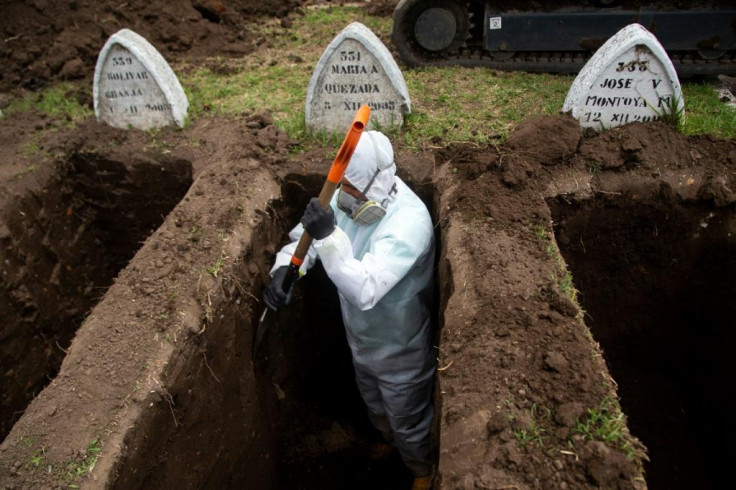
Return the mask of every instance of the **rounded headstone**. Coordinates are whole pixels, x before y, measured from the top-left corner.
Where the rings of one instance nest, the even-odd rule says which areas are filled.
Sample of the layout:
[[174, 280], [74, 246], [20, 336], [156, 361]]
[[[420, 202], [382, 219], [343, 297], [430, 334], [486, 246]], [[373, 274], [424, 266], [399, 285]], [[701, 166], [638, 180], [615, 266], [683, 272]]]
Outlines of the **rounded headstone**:
[[110, 37], [99, 54], [95, 70], [93, 90], [94, 108], [97, 119], [115, 127], [146, 129], [175, 125], [182, 127], [185, 123], [188, 106], [188, 101], [182, 87], [173, 71], [160, 53], [143, 37], [128, 29], [122, 29]]
[[335, 37], [323, 53], [314, 70], [308, 86], [305, 113], [307, 127], [314, 131], [343, 132], [347, 130], [360, 106], [365, 104], [371, 108], [371, 119], [378, 128], [403, 124], [404, 115], [411, 112], [410, 99], [404, 78], [397, 64], [384, 44], [363, 24], [354, 21]]
[[684, 103], [680, 85], [674, 66], [663, 48], [654, 35], [638, 24], [631, 24], [614, 35], [599, 49], [583, 68], [573, 83], [567, 95], [562, 112], [570, 113], [584, 127], [602, 130], [637, 121], [645, 122], [662, 119], [665, 114], [674, 114], [682, 121], [684, 117]]

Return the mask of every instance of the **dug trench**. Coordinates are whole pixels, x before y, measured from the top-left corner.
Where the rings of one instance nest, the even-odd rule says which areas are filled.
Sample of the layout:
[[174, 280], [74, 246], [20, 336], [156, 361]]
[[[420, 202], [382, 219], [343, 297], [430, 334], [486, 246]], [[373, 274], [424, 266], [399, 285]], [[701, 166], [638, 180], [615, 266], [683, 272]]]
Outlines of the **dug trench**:
[[[252, 339], [263, 305], [260, 298], [273, 258], [309, 197], [316, 193], [333, 155], [329, 148], [289, 154], [293, 144], [265, 118], [206, 121], [184, 131], [163, 134], [172, 158], [188, 155], [196, 177], [187, 194], [131, 260], [79, 330], [56, 378], [31, 404], [0, 447], [0, 486], [12, 488], [79, 485], [116, 488], [216, 487], [221, 488], [405, 488], [410, 480], [395, 452], [383, 456], [373, 450], [376, 440], [354, 386], [334, 290], [319, 267], [297, 282], [293, 303], [277, 315], [255, 364], [251, 358]], [[601, 135], [583, 137], [575, 120], [557, 117], [536, 119], [522, 125], [501, 149], [468, 145], [423, 152], [397, 148], [398, 173], [429, 203], [439, 234], [437, 263], [439, 347], [437, 390], [438, 485], [442, 488], [643, 488], [643, 446], [629, 436], [624, 416], [616, 410], [617, 389], [565, 281], [567, 270], [553, 233], [559, 196], [576, 203], [611, 193], [641, 197], [670, 188], [672, 200], [732, 213], [736, 149], [732, 142], [683, 137], [664, 125], [633, 125]], [[598, 434], [593, 412], [611, 417], [618, 437], [608, 439]]]
[[0, 281], [0, 372], [3, 388], [0, 403], [0, 438], [4, 438], [27, 405], [56, 374], [78, 326], [148, 235], [158, 227], [184, 194], [191, 183], [192, 173], [191, 163], [180, 159], [163, 158], [156, 160], [142, 154], [130, 154], [105, 156], [75, 152], [56, 164], [51, 175], [46, 175], [42, 186], [14, 196], [7, 196], [0, 223], [0, 262], [3, 266]]
[[734, 427], [718, 427], [719, 421], [727, 421], [734, 398], [729, 388], [731, 347], [736, 345], [736, 337], [732, 327], [736, 309], [733, 299], [736, 291], [736, 216], [732, 208], [719, 208], [702, 201], [683, 204], [656, 189], [654, 199], [634, 199], [630, 196], [608, 195], [580, 202], [558, 198], [551, 202], [557, 240], [579, 290], [586, 321], [602, 348], [611, 373], [618, 384], [622, 407], [628, 415], [631, 431], [649, 447], [650, 460], [645, 467], [650, 488], [714, 488], [728, 476], [729, 439], [722, 436]]
[[[165, 407], [145, 417], [120, 467], [115, 488], [166, 488], [180, 484], [222, 488], [311, 488], [330, 489], [353, 488], [409, 488], [412, 478], [395, 450], [388, 451], [377, 432], [371, 427], [358, 392], [335, 289], [319, 263], [295, 284], [290, 305], [270, 314], [267, 333], [254, 358], [250, 359], [254, 331], [264, 307], [259, 303], [244, 312], [238, 299], [229, 304], [211, 305], [216, 317], [201, 335], [200, 349], [208, 357], [190, 361], [167, 387], [173, 407], [192, 407], [181, 410], [174, 408], [176, 422], [172, 425], [172, 412]], [[298, 221], [307, 201], [321, 188], [325, 171], [286, 173], [281, 180], [280, 198], [271, 201], [253, 233], [240, 265], [222, 279], [226, 289], [229, 284], [235, 297], [242, 294], [241, 286], [254, 285], [253, 293], [244, 290], [250, 303], [268, 281], [268, 274], [276, 251], [284, 244], [290, 228]], [[434, 207], [431, 181], [416, 182], [418, 170], [428, 168], [425, 162], [402, 174], [430, 208]], [[216, 454], [209, 458], [203, 453], [214, 450]]]

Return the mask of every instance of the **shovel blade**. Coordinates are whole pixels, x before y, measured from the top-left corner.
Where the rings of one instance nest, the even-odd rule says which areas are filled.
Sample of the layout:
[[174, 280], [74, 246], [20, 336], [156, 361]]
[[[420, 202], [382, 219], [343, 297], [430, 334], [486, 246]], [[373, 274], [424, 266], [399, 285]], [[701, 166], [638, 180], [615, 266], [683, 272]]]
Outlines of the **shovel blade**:
[[265, 308], [259, 320], [254, 336], [252, 347], [252, 359], [254, 367], [258, 359], [259, 349], [267, 332], [270, 328], [273, 321], [273, 313], [269, 308]]

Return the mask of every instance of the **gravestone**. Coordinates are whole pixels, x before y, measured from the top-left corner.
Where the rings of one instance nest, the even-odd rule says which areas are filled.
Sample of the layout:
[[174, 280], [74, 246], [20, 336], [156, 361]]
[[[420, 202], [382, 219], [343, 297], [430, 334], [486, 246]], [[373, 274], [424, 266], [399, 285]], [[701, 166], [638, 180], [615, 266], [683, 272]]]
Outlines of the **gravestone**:
[[143, 37], [128, 29], [122, 29], [109, 38], [99, 55], [95, 69], [93, 89], [94, 108], [97, 119], [115, 127], [146, 129], [162, 127], [177, 124], [180, 128], [184, 125], [188, 107], [188, 100], [176, 76], [161, 54]]
[[682, 122], [684, 115], [684, 104], [680, 84], [673, 65], [664, 49], [654, 36], [639, 24], [631, 24], [614, 35], [599, 49], [583, 68], [571, 86], [563, 107], [563, 112], [569, 112], [585, 127], [602, 130], [637, 121], [645, 122], [662, 119], [666, 114], [672, 114]]
[[377, 128], [403, 124], [404, 115], [410, 113], [410, 99], [403, 75], [387, 48], [368, 28], [357, 22], [349, 25], [333, 39], [320, 58], [314, 70], [308, 86], [305, 112], [306, 126], [312, 130], [342, 133], [347, 130], [358, 108], [364, 104], [371, 108], [371, 120]]

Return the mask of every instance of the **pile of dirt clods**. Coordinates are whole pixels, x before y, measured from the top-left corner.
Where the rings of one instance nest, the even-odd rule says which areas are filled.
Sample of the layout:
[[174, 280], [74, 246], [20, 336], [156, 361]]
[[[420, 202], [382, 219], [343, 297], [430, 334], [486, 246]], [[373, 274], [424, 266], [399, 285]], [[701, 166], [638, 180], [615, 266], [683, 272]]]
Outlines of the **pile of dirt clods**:
[[284, 17], [301, 4], [300, 0], [136, 0], [116, 3], [87, 0], [52, 1], [45, 0], [12, 0], [2, 2], [3, 20], [0, 29], [0, 90], [22, 87], [34, 89], [52, 80], [71, 80], [91, 77], [99, 53], [107, 38], [122, 28], [128, 28], [140, 34], [156, 46], [169, 61], [179, 53], [186, 53], [191, 56], [241, 56], [250, 52], [259, 41], [247, 27], [262, 16]]

